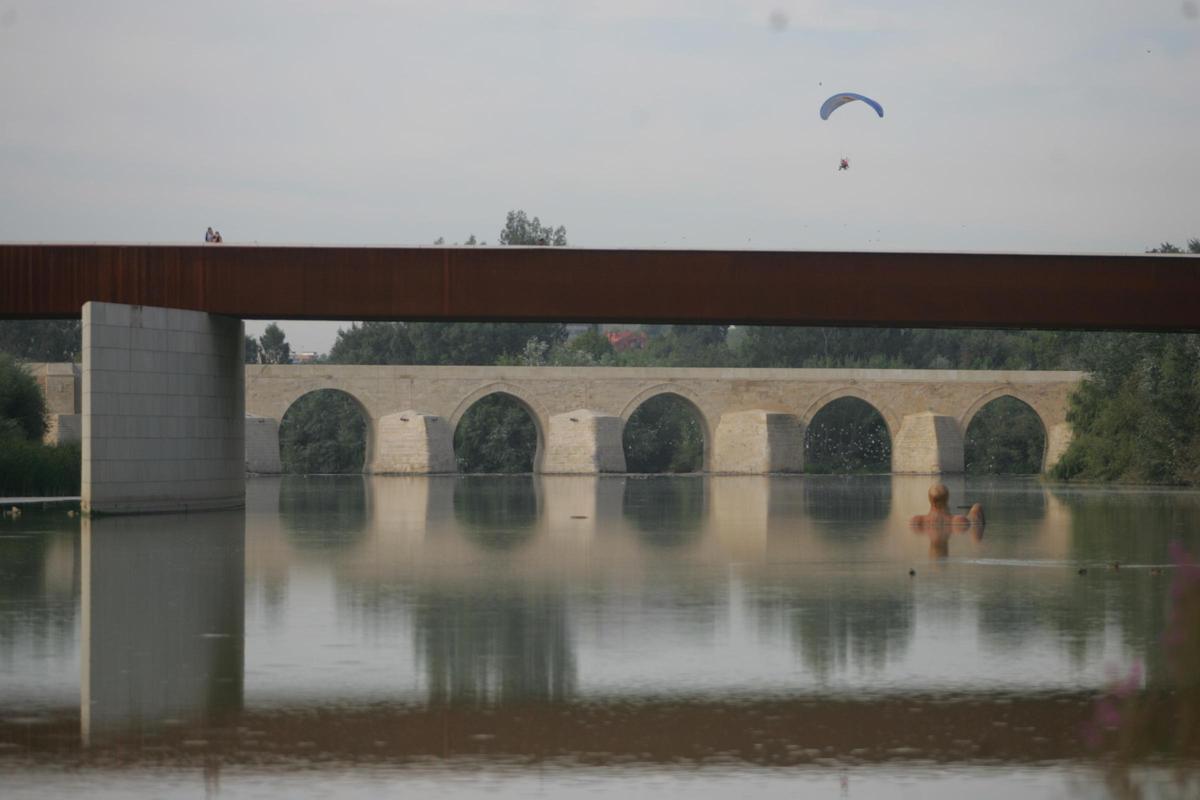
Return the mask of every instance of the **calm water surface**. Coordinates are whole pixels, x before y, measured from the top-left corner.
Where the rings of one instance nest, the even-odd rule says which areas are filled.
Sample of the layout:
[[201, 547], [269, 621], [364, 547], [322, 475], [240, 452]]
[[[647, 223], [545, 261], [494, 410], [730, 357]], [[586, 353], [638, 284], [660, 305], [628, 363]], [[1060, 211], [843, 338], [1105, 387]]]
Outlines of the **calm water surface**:
[[[1106, 795], [1116, 784], [1084, 734], [1102, 690], [1121, 679], [1170, 688], [1161, 639], [1168, 623], [1172, 540], [1200, 551], [1200, 493], [1157, 490], [1064, 489], [1020, 479], [948, 479], [954, 505], [983, 501], [989, 515], [985, 531], [926, 536], [909, 530], [907, 519], [926, 509], [927, 477], [351, 478], [252, 479], [245, 512], [80, 520], [47, 510], [0, 523], [0, 792], [1, 796], [375, 796], [389, 790], [469, 796], [795, 795], [951, 797]], [[1133, 771], [1139, 782], [1178, 792], [1179, 764], [1152, 762]]]

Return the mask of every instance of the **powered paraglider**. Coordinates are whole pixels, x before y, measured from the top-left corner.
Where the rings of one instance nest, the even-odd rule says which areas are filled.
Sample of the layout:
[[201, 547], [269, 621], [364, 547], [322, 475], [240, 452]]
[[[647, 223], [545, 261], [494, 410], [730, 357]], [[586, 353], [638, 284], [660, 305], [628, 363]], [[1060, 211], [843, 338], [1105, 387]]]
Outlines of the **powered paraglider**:
[[870, 98], [860, 94], [847, 92], [833, 95], [824, 102], [820, 109], [820, 115], [823, 120], [828, 120], [833, 111], [850, 102], [860, 101], [865, 103], [875, 110], [879, 117], [884, 117], [884, 110], [880, 103]]

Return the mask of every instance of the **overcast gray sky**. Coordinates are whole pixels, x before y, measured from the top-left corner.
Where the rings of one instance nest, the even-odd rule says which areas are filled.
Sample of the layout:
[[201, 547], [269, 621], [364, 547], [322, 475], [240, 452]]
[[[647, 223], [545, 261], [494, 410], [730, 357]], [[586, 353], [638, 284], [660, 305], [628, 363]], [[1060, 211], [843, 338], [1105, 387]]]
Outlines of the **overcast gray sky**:
[[[567, 230], [572, 245], [819, 249], [899, 249], [1138, 252], [1161, 241], [1200, 235], [1200, 15], [1195, 0], [869, 0], [729, 0], [563, 0], [460, 3], [393, 0], [210, 0], [206, 3], [66, 0], [0, 0], [0, 241], [197, 241], [212, 224], [231, 242], [417, 244], [476, 236], [493, 243], [508, 209], [521, 208]], [[844, 107], [823, 123], [816, 114], [822, 99], [838, 91], [862, 91], [886, 106], [884, 120], [859, 103]], [[336, 326], [292, 322], [283, 326], [298, 350], [327, 350]], [[852, 169], [835, 170], [844, 155]]]

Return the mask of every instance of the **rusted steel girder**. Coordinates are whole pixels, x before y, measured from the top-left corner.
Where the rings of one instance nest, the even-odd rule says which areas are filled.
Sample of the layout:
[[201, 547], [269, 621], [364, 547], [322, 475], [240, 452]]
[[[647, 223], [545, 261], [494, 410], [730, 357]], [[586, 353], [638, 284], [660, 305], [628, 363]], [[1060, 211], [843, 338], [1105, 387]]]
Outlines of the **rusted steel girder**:
[[88, 300], [173, 307], [261, 319], [525, 320], [883, 326], [922, 326], [1172, 330], [1200, 330], [1200, 258], [1183, 256], [1018, 255], [1014, 254], [582, 249], [546, 247], [327, 247], [204, 245], [0, 244], [0, 317], [73, 317]]

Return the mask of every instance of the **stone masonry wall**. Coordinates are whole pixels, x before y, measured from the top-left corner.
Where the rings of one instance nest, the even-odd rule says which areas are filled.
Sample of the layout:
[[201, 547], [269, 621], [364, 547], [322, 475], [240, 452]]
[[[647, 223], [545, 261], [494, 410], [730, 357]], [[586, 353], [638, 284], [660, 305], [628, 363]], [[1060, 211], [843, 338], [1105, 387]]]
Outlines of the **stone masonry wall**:
[[541, 471], [548, 474], [589, 474], [625, 472], [626, 466], [622, 443], [622, 420], [614, 416], [597, 414], [585, 409], [580, 409], [550, 417], [546, 450]]
[[963, 437], [954, 418], [926, 412], [903, 417], [901, 428], [894, 441], [892, 455], [892, 472], [899, 474], [920, 474], [961, 473], [964, 467]]
[[740, 474], [761, 474], [783, 472], [799, 472], [803, 470], [803, 430], [795, 416], [758, 410], [722, 414], [714, 436], [711, 470], [717, 473]]
[[452, 440], [453, 433], [446, 420], [438, 416], [410, 410], [381, 417], [374, 426], [374, 446], [369, 448], [366, 472], [380, 474], [423, 474], [456, 472], [456, 463]]

